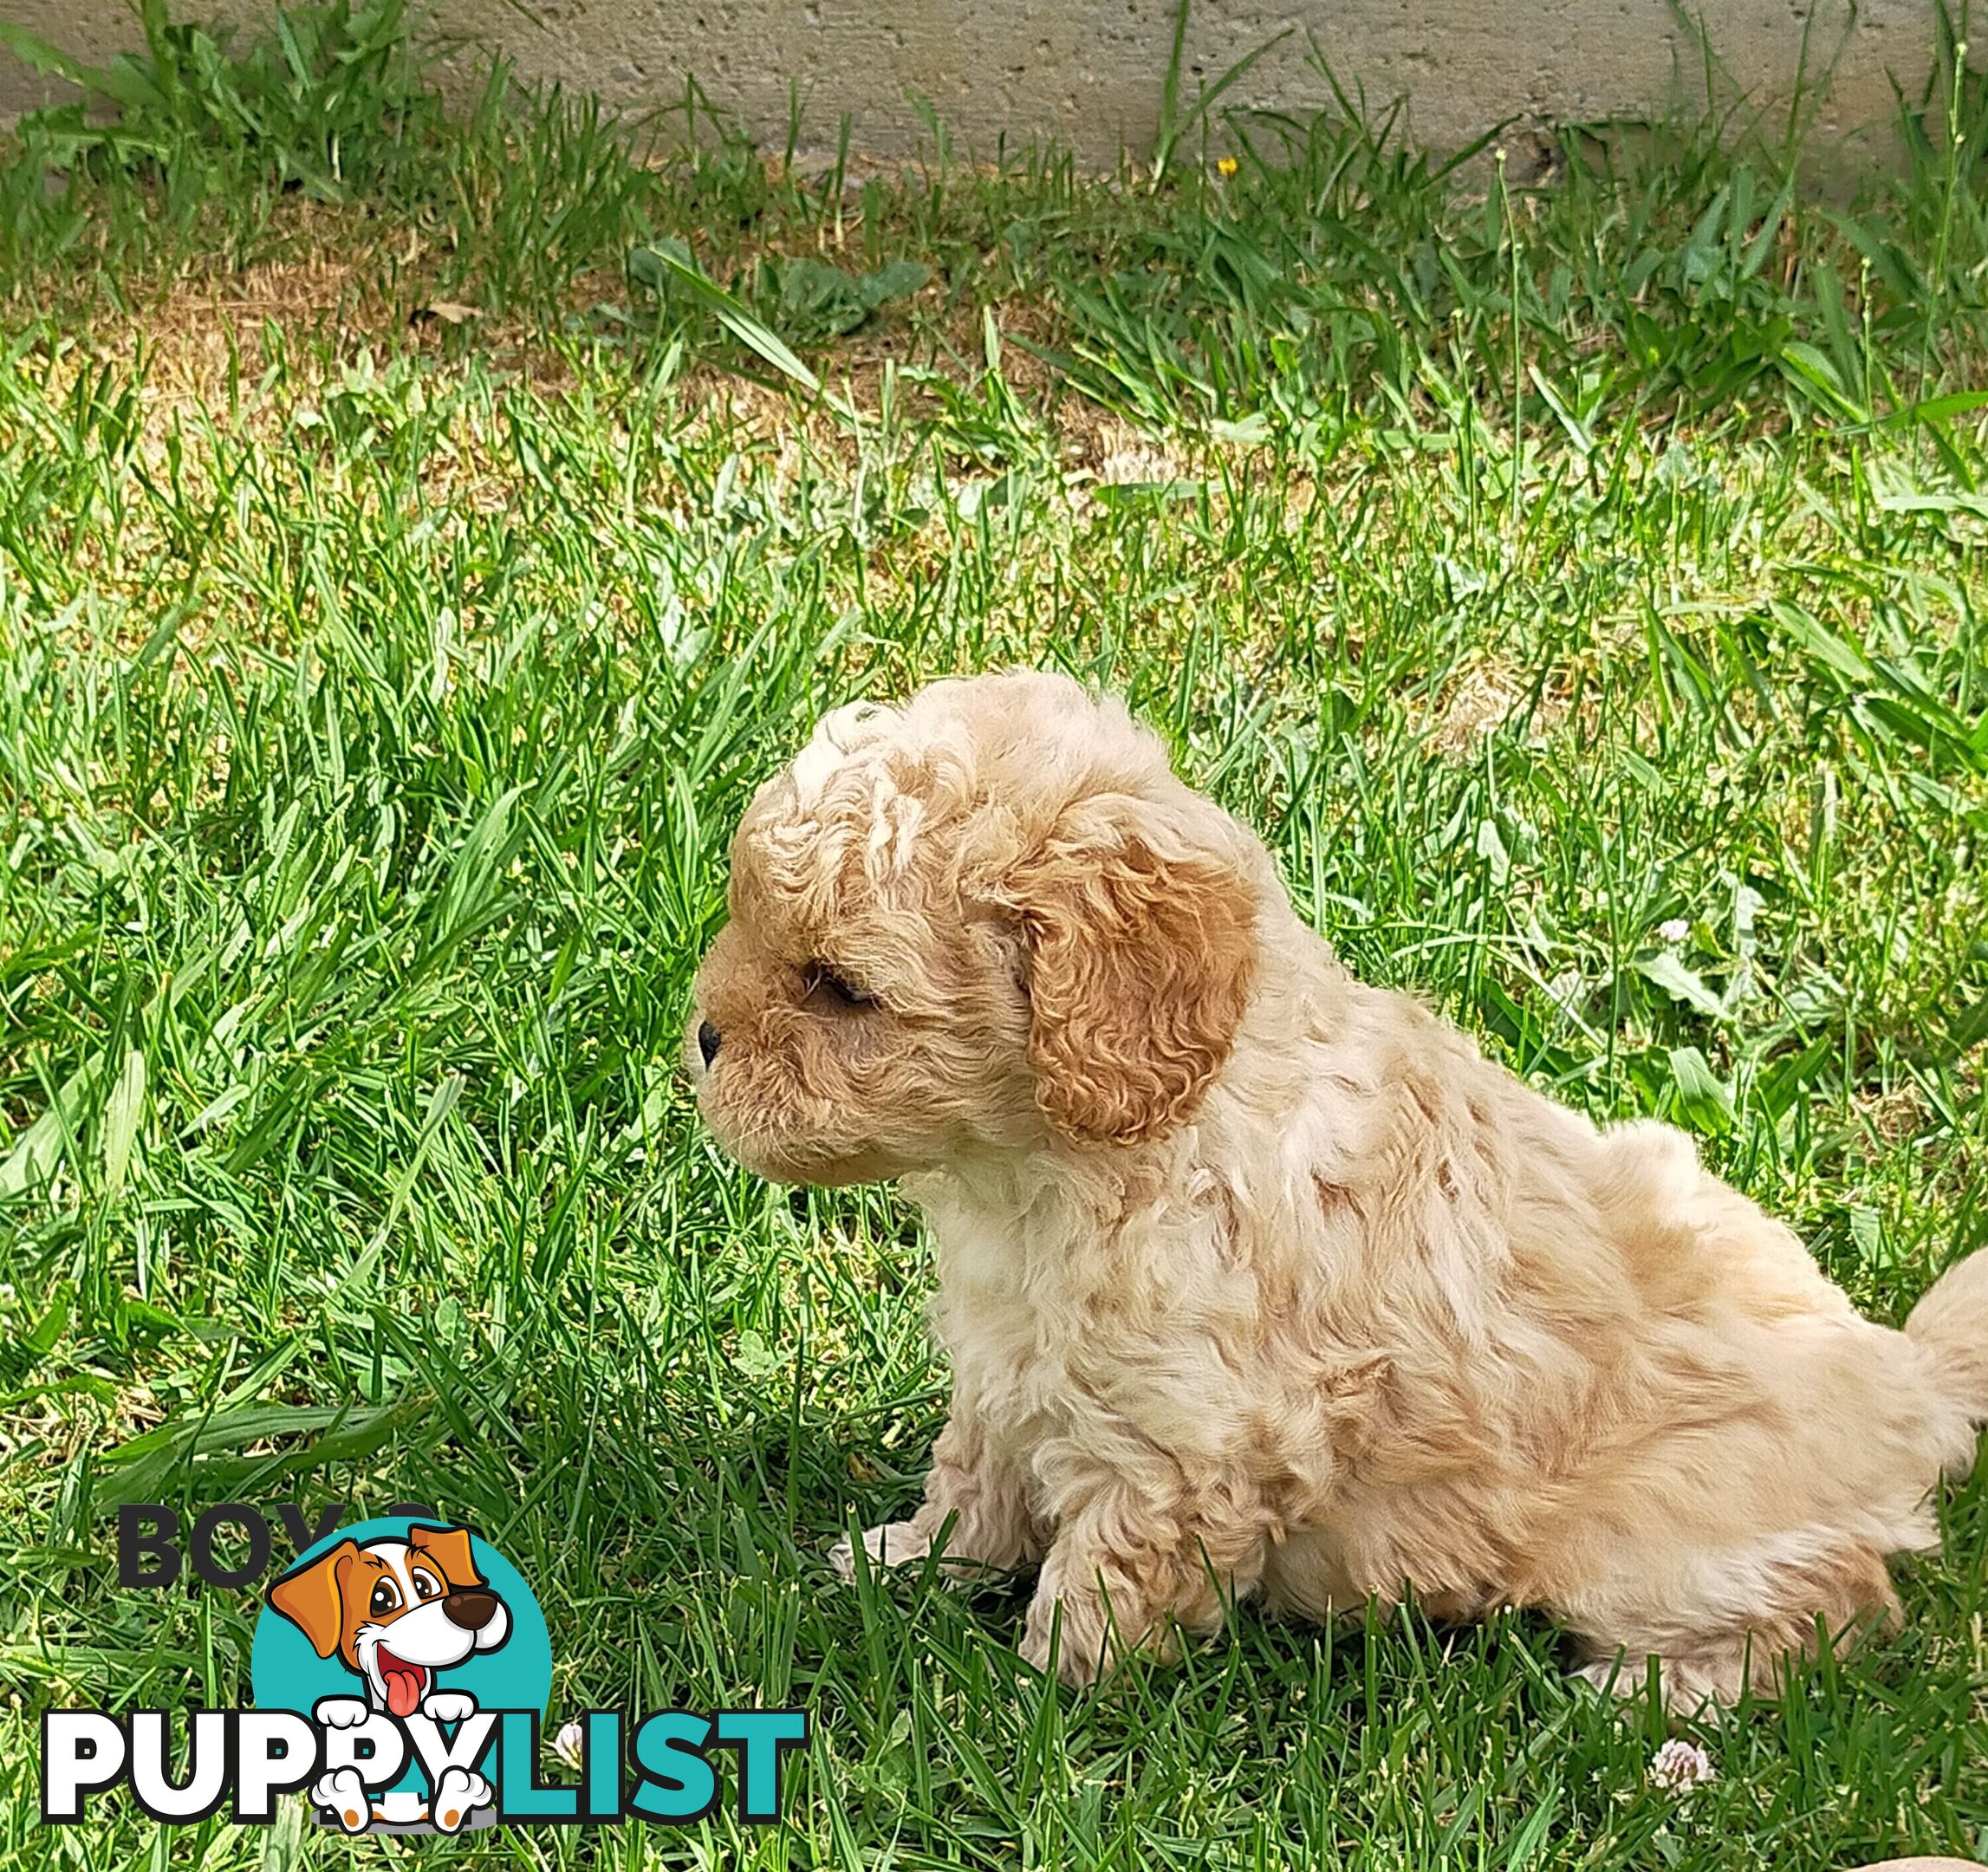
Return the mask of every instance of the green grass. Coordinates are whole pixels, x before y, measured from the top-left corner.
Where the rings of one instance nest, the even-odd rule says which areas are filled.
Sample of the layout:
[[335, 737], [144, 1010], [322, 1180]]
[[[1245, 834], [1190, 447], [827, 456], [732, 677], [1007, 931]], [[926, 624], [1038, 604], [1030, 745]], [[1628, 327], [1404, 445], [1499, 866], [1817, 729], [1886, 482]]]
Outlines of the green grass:
[[[0, 1868], [165, 1864], [169, 1849], [123, 1808], [55, 1839], [36, 1824], [31, 1716], [49, 1703], [191, 1704], [244, 1688], [251, 1591], [119, 1592], [110, 1538], [116, 1503], [428, 1498], [480, 1526], [536, 1585], [557, 1660], [554, 1712], [803, 1701], [816, 1718], [788, 1829], [537, 1834], [359, 1852], [567, 1865], [1846, 1866], [1892, 1851], [1988, 1851], [1988, 1487], [1949, 1493], [1945, 1553], [1901, 1568], [1907, 1629], [1696, 1734], [1720, 1778], [1679, 1802], [1647, 1784], [1663, 1719], [1568, 1687], [1556, 1634], [1530, 1617], [1451, 1632], [1408, 1614], [1326, 1631], [1243, 1615], [1221, 1641], [1091, 1697], [1048, 1690], [1016, 1661], [1020, 1591], [962, 1597], [915, 1577], [845, 1591], [821, 1558], [835, 1533], [913, 1500], [946, 1384], [922, 1329], [926, 1247], [890, 1190], [789, 1197], [731, 1168], [701, 1135], [674, 1060], [690, 972], [722, 914], [724, 838], [749, 793], [829, 704], [1000, 662], [1057, 663], [1121, 690], [1278, 855], [1296, 900], [1365, 977], [1420, 992], [1543, 1087], [1601, 1117], [1663, 1114], [1804, 1236], [1862, 1307], [1889, 1319], [1985, 1233], [1988, 662], [1983, 601], [1988, 113], [1974, 83], [1910, 116], [1906, 171], [1843, 207], [1789, 181], [1790, 152], [1686, 130], [1616, 164], [1579, 139], [1567, 177], [1535, 192], [1446, 174], [1341, 111], [1301, 127], [1251, 124], [1233, 178], [1193, 159], [1085, 181], [1052, 155], [845, 179], [757, 156], [732, 134], [636, 162], [588, 108], [492, 86], [458, 117], [427, 93], [384, 0], [364, 17], [309, 14], [284, 48], [215, 49], [159, 20], [116, 127], [30, 120], [0, 155]], [[292, 1818], [270, 1837], [206, 1828], [170, 1854], [211, 1868], [347, 1863]], [[309, 259], [324, 263], [317, 310], [284, 296]], [[205, 295], [266, 309], [224, 331]]]

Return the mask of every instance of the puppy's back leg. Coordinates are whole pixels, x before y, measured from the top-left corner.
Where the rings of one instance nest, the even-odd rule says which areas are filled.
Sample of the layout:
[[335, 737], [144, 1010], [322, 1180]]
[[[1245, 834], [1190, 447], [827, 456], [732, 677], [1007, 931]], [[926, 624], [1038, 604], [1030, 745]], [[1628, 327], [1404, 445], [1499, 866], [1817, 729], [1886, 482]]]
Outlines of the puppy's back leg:
[[[1658, 1660], [1665, 1706], [1676, 1714], [1691, 1714], [1710, 1701], [1731, 1706], [1745, 1691], [1771, 1698], [1789, 1662], [1816, 1657], [1823, 1628], [1839, 1654], [1872, 1631], [1895, 1629], [1901, 1615], [1884, 1555], [1872, 1547], [1853, 1545], [1829, 1551], [1769, 1557], [1745, 1551], [1697, 1562], [1686, 1585], [1667, 1606], [1617, 1613], [1603, 1620], [1569, 1609], [1585, 1656], [1576, 1674], [1621, 1695], [1638, 1694], [1646, 1682], [1648, 1659]], [[1751, 1609], [1739, 1611], [1734, 1602], [1749, 1601]]]

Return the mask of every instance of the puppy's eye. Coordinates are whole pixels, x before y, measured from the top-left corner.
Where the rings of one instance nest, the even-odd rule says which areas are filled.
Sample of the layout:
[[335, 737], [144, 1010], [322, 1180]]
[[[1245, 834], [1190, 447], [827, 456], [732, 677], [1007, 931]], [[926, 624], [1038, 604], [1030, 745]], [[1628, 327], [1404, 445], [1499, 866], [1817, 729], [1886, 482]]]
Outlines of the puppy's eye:
[[417, 1598], [425, 1602], [441, 1596], [444, 1591], [442, 1584], [432, 1575], [425, 1570], [416, 1570], [413, 1576]]
[[401, 1604], [401, 1596], [396, 1583], [390, 1579], [383, 1578], [375, 1584], [369, 1602], [369, 1610], [375, 1617], [396, 1610]]
[[809, 964], [803, 972], [803, 992], [808, 998], [822, 998], [840, 1007], [855, 1009], [875, 1005], [875, 998], [854, 988], [842, 976], [828, 965], [818, 961]]

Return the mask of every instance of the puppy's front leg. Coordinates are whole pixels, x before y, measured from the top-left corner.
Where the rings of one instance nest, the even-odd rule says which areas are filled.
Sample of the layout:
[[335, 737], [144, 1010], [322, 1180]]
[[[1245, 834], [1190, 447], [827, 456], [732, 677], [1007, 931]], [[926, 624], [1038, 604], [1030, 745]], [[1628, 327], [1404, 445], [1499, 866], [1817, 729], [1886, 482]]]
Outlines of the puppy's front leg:
[[1227, 1482], [1198, 1493], [1175, 1474], [1166, 1479], [1099, 1472], [1060, 1521], [1029, 1611], [1020, 1652], [1024, 1661], [1046, 1672], [1054, 1652], [1057, 1676], [1075, 1687], [1095, 1682], [1119, 1659], [1138, 1649], [1167, 1662], [1179, 1655], [1179, 1633], [1207, 1634], [1220, 1628], [1225, 1602], [1252, 1590], [1260, 1579], [1267, 1548], [1267, 1526], [1259, 1510]]
[[[872, 1566], [893, 1567], [924, 1558], [943, 1534], [948, 1570], [965, 1574], [982, 1569], [998, 1571], [1041, 1559], [1045, 1540], [1029, 1505], [1025, 1476], [1017, 1459], [990, 1436], [969, 1400], [956, 1391], [951, 1416], [935, 1445], [923, 1504], [908, 1520], [870, 1528], [862, 1537]], [[846, 1535], [829, 1552], [830, 1563], [846, 1582], [854, 1579], [853, 1545]]]

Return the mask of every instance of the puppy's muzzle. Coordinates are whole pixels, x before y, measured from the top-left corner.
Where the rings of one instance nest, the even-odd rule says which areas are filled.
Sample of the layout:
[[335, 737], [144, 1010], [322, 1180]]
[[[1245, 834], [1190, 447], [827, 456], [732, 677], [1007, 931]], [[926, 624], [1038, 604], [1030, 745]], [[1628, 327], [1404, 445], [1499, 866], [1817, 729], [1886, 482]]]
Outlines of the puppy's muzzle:
[[465, 1630], [478, 1631], [490, 1623], [497, 1611], [499, 1602], [495, 1594], [474, 1589], [456, 1589], [446, 1594], [441, 1601], [445, 1615], [452, 1623]]

